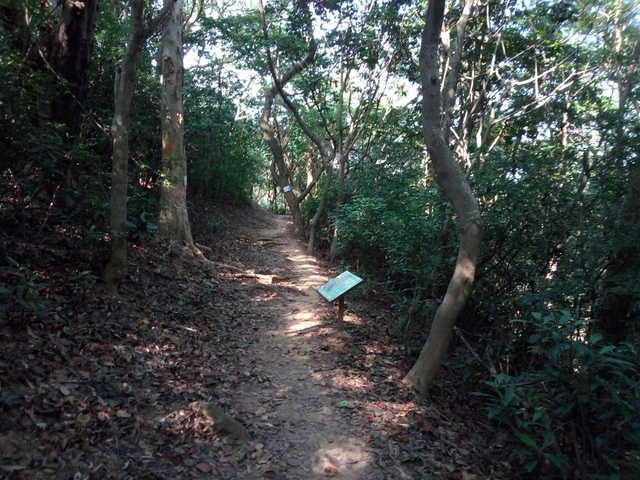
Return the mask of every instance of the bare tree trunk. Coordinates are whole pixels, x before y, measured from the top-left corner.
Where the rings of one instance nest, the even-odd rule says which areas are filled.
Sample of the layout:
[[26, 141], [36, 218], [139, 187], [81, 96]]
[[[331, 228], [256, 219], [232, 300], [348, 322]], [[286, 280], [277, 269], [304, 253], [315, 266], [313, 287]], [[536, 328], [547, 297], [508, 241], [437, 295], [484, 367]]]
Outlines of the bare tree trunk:
[[308, 184], [302, 193], [290, 184], [288, 171], [284, 156], [284, 149], [270, 123], [273, 104], [279, 88], [283, 88], [292, 78], [311, 63], [315, 55], [315, 42], [312, 38], [307, 55], [302, 61], [295, 64], [291, 67], [279, 78], [274, 78], [275, 85], [268, 89], [265, 94], [265, 102], [260, 119], [260, 126], [263, 136], [273, 155], [271, 172], [274, 180], [283, 193], [286, 202], [290, 209], [294, 226], [294, 235], [299, 238], [304, 238], [304, 228], [300, 204], [316, 184], [320, 174], [316, 176], [314, 180]]
[[423, 32], [420, 56], [420, 67], [422, 90], [423, 137], [435, 172], [437, 182], [451, 203], [457, 216], [460, 241], [458, 255], [453, 275], [442, 303], [436, 311], [428, 339], [423, 348], [417, 361], [407, 375], [406, 380], [416, 388], [421, 395], [426, 395], [446, 355], [454, 327], [470, 295], [474, 280], [483, 227], [478, 203], [472, 192], [463, 170], [455, 160], [445, 140], [446, 136], [442, 129], [441, 116], [441, 99], [438, 66], [438, 51], [445, 4], [444, 0], [430, 0]]
[[88, 76], [98, 9], [98, 0], [87, 0], [83, 2], [65, 0], [58, 3], [62, 6], [61, 20], [53, 37], [53, 44], [49, 62], [58, 76], [60, 81], [57, 85], [58, 93], [52, 98], [51, 109], [52, 120], [66, 125], [70, 134], [75, 136], [79, 133], [82, 113], [82, 103], [85, 99], [86, 95]]
[[[61, 18], [51, 37], [48, 58], [48, 62], [56, 77], [51, 94], [51, 119], [55, 122], [63, 124], [67, 127], [62, 138], [64, 143], [68, 145], [66, 152], [72, 151], [71, 145], [78, 142], [84, 102], [86, 98], [88, 79], [98, 11], [98, 0], [88, 0], [81, 2], [70, 0], [64, 0], [57, 3], [61, 8]], [[73, 187], [78, 184], [78, 180], [82, 173], [76, 168], [78, 161], [73, 158], [73, 154], [65, 153], [57, 160], [64, 168], [64, 185], [63, 196], [65, 205], [69, 208], [75, 207], [75, 200], [71, 194]], [[57, 181], [52, 177], [51, 181]]]
[[111, 130], [113, 141], [110, 230], [111, 244], [111, 253], [102, 275], [103, 286], [108, 293], [115, 295], [119, 284], [125, 277], [128, 269], [127, 254], [127, 230], [126, 226], [127, 216], [127, 199], [130, 113], [138, 61], [140, 52], [144, 43], [155, 30], [166, 16], [173, 4], [173, 0], [169, 0], [161, 12], [147, 25], [143, 25], [144, 7], [144, 0], [131, 0], [130, 5], [130, 27], [126, 53], [122, 64], [117, 68], [114, 89], [114, 113]]
[[308, 251], [310, 253], [314, 253], [315, 246], [316, 232], [317, 225], [326, 207], [328, 198], [329, 189], [332, 181], [333, 173], [333, 166], [329, 163], [326, 167], [326, 184], [322, 193], [320, 202], [312, 219], [310, 220], [309, 225], [310, 230], [309, 234]]
[[[338, 175], [338, 196], [334, 211], [339, 211], [342, 207], [344, 203], [345, 195], [344, 191], [346, 159], [342, 153], [339, 154]], [[330, 262], [334, 262], [338, 252], [339, 234], [338, 227], [333, 225], [333, 232], [329, 255]]]
[[[638, 68], [638, 53], [640, 49], [640, 38], [636, 38], [634, 42], [625, 46], [624, 30], [622, 24], [622, 2], [616, 1], [614, 5], [615, 31], [612, 49], [615, 53], [612, 66], [616, 73], [615, 77], [618, 96], [618, 111], [614, 144], [609, 157], [622, 178], [627, 178], [626, 193], [622, 200], [617, 229], [610, 234], [616, 247], [609, 255], [610, 259], [604, 276], [601, 295], [596, 305], [595, 313], [598, 328], [604, 333], [607, 340], [613, 342], [624, 341], [628, 333], [628, 327], [637, 320], [637, 313], [633, 316], [634, 306], [639, 297], [636, 284], [633, 280], [637, 274], [640, 263], [638, 241], [640, 222], [640, 162], [639, 153], [635, 155], [635, 161], [627, 161], [632, 152], [625, 146], [625, 130], [627, 114], [627, 104]], [[624, 50], [630, 50], [629, 60], [622, 59]]]
[[159, 220], [159, 232], [166, 237], [180, 244], [184, 244], [193, 250], [197, 250], [193, 242], [187, 208], [187, 165], [184, 141], [184, 122], [183, 89], [184, 74], [182, 33], [183, 23], [182, 12], [183, 0], [175, 0], [173, 7], [163, 31], [161, 47], [162, 77], [162, 99], [161, 114], [162, 136], [162, 164], [163, 180], [161, 184]]

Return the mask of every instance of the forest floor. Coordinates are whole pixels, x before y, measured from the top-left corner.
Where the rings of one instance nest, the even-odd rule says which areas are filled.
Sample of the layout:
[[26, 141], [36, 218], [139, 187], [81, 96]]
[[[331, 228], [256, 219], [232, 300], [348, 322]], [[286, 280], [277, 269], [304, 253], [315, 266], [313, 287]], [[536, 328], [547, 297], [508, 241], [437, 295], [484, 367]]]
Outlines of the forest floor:
[[[4, 235], [1, 246], [14, 261], [12, 279], [3, 279], [22, 300], [6, 311], [0, 326], [0, 478], [113, 479], [368, 479], [504, 479], [517, 477], [507, 436], [486, 422], [478, 399], [461, 388], [462, 380], [439, 380], [438, 394], [421, 401], [401, 379], [412, 364], [396, 340], [382, 303], [375, 300], [375, 292], [348, 294], [345, 327], [351, 338], [338, 336], [335, 327], [336, 307], [323, 300], [315, 290], [340, 271], [306, 253], [304, 245], [291, 236], [289, 218], [247, 207], [198, 213], [193, 234], [215, 267], [201, 263], [186, 250], [151, 236], [131, 248], [129, 275], [121, 286], [118, 300], [104, 295], [86, 266], [97, 260], [74, 232], [53, 227], [37, 232], [43, 236], [37, 242]], [[207, 405], [225, 410], [227, 416], [212, 419]], [[251, 438], [242, 441], [243, 429], [229, 417], [241, 423]]]

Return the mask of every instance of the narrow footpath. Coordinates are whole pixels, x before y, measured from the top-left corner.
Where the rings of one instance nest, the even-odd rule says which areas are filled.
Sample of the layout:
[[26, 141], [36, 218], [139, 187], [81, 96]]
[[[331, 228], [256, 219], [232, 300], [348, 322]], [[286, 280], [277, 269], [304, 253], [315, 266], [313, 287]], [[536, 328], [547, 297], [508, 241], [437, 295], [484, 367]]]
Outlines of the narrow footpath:
[[[334, 324], [337, 310], [320, 297], [316, 290], [331, 278], [314, 259], [306, 253], [303, 245], [289, 234], [290, 225], [286, 217], [269, 215], [271, 222], [264, 223], [264, 229], [254, 230], [255, 240], [278, 254], [274, 257], [265, 257], [259, 271], [280, 289], [275, 303], [265, 309], [265, 321], [258, 333], [260, 341], [252, 352], [262, 367], [265, 380], [259, 392], [249, 388], [236, 393], [240, 410], [252, 412], [256, 418], [255, 428], [267, 442], [263, 449], [273, 469], [272, 478], [300, 479], [334, 477], [347, 480], [360, 479], [411, 478], [399, 463], [381, 468], [376, 461], [376, 450], [371, 443], [378, 438], [378, 448], [383, 446], [382, 439], [388, 435], [389, 422], [404, 423], [402, 416], [407, 408], [406, 403], [385, 402], [384, 407], [368, 402], [363, 392], [376, 387], [360, 375], [349, 375], [349, 369], [340, 364], [336, 354], [345, 357], [354, 349], [350, 342], [337, 336]], [[347, 327], [359, 319], [347, 312], [345, 319]]]
[[376, 480], [438, 478], [501, 478], [497, 471], [489, 476], [468, 465], [486, 454], [477, 445], [489, 450], [502, 448], [500, 444], [488, 445], [482, 434], [464, 425], [461, 416], [456, 421], [442, 414], [437, 406], [421, 406], [412, 389], [402, 383], [404, 354], [398, 350], [384, 325], [352, 312], [350, 298], [358, 295], [357, 291], [348, 295], [344, 329], [352, 336], [347, 340], [336, 333], [337, 306], [328, 304], [315, 290], [340, 272], [327, 270], [325, 265], [306, 252], [305, 246], [291, 235], [291, 223], [288, 218], [257, 210], [255, 218], [244, 220], [243, 233], [249, 243], [260, 248], [253, 272], [263, 294], [253, 300], [261, 313], [250, 354], [260, 373], [257, 380], [247, 382], [233, 392], [238, 415], [245, 418], [254, 439], [250, 461], [239, 478], [311, 479], [326, 478]]
[[431, 399], [421, 400], [401, 381], [411, 362], [396, 340], [386, 302], [376, 303], [372, 291], [357, 290], [348, 294], [345, 327], [350, 339], [336, 334], [337, 308], [320, 297], [315, 290], [340, 272], [307, 254], [304, 245], [291, 236], [289, 218], [248, 207], [208, 212], [203, 205], [194, 224], [194, 234], [210, 262], [200, 262], [186, 249], [152, 235], [130, 247], [129, 272], [115, 299], [101, 292], [99, 285], [84, 274], [93, 250], [64, 230], [46, 242], [23, 245], [25, 256], [38, 259], [38, 272], [49, 281], [36, 298], [40, 307], [14, 311], [9, 321], [0, 325], [0, 479], [146, 480], [159, 479], [299, 480], [333, 478], [344, 480], [513, 479], [505, 434], [486, 422], [478, 402], [450, 372], [444, 372]]

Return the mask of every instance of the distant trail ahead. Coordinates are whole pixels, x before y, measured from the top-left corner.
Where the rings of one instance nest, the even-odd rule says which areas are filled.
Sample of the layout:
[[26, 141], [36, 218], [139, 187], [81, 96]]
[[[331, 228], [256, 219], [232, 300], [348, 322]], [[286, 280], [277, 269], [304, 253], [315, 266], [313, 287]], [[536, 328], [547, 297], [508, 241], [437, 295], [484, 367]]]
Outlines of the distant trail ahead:
[[[414, 478], [404, 473], [400, 464], [382, 468], [376, 463], [376, 452], [368, 444], [389, 434], [387, 422], [407, 408], [405, 404], [372, 405], [364, 398], [371, 387], [364, 378], [350, 375], [338, 358], [354, 348], [348, 342], [338, 337], [332, 323], [337, 311], [317, 294], [316, 289], [329, 280], [331, 275], [312, 257], [307, 254], [302, 244], [290, 235], [287, 217], [265, 214], [267, 222], [253, 223], [254, 230], [246, 234], [276, 253], [270, 257], [265, 251], [262, 264], [255, 269], [262, 279], [271, 280], [278, 289], [276, 306], [271, 301], [257, 335], [259, 339], [249, 351], [266, 381], [258, 388], [237, 389], [235, 395], [239, 409], [253, 413], [263, 462], [268, 465], [267, 478], [300, 479], [333, 477], [347, 479]], [[356, 320], [347, 313], [345, 321]]]
[[383, 308], [354, 293], [348, 294], [345, 327], [351, 338], [339, 336], [334, 325], [337, 311], [317, 294], [316, 289], [337, 274], [306, 253], [305, 246], [291, 236], [288, 218], [246, 207], [209, 212], [202, 206], [193, 227], [209, 263], [193, 257], [191, 250], [152, 236], [130, 249], [130, 269], [117, 299], [104, 294], [81, 275], [69, 276], [68, 265], [79, 265], [76, 256], [84, 249], [80, 240], [66, 231], [55, 232], [55, 238], [28, 246], [39, 260], [42, 278], [64, 279], [47, 283], [45, 309], [0, 325], [0, 478], [17, 479], [73, 478], [82, 479], [263, 479], [296, 480], [332, 478], [347, 480], [443, 479], [468, 480], [515, 478], [503, 451], [504, 435], [481, 420], [462, 388], [448, 379], [443, 382], [446, 395], [416, 404], [413, 391], [401, 382], [407, 369], [405, 353], [398, 347]]

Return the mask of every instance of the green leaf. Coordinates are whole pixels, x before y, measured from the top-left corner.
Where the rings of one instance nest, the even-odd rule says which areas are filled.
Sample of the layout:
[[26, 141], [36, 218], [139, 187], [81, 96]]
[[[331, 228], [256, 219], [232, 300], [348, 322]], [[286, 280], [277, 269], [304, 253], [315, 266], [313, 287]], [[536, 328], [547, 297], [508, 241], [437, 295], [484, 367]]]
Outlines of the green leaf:
[[524, 465], [525, 470], [528, 472], [532, 472], [535, 467], [537, 466], [538, 462], [538, 460], [532, 460]]
[[493, 419], [501, 413], [502, 409], [496, 407], [490, 406], [492, 407], [487, 407], [487, 415], [489, 420]]
[[606, 354], [611, 352], [615, 350], [617, 348], [613, 345], [607, 345], [602, 348], [599, 353], [602, 354]]
[[603, 337], [601, 334], [597, 333], [592, 335], [589, 337], [589, 343], [592, 345], [594, 345], [602, 341]]
[[513, 387], [511, 386], [507, 386], [509, 387], [506, 387], [504, 396], [503, 401], [504, 406], [508, 406], [512, 401], [515, 397], [515, 391]]
[[542, 416], [547, 414], [546, 410], [544, 408], [538, 407], [535, 411], [532, 420], [533, 422], [537, 422]]
[[535, 441], [531, 436], [519, 431], [515, 430], [514, 435], [520, 440], [528, 446], [536, 450], [537, 452], [538, 448], [537, 445]]
[[608, 388], [608, 390], [610, 394], [613, 401], [617, 403], [620, 403], [621, 400], [617, 390], [615, 386], [613, 385], [609, 385]]
[[351, 402], [346, 400], [342, 400], [335, 403], [334, 406], [337, 408], [353, 409], [355, 408], [355, 404]]
[[561, 458], [556, 456], [549, 453], [544, 453], [543, 456], [559, 469], [564, 470], [566, 467], [566, 462]]

